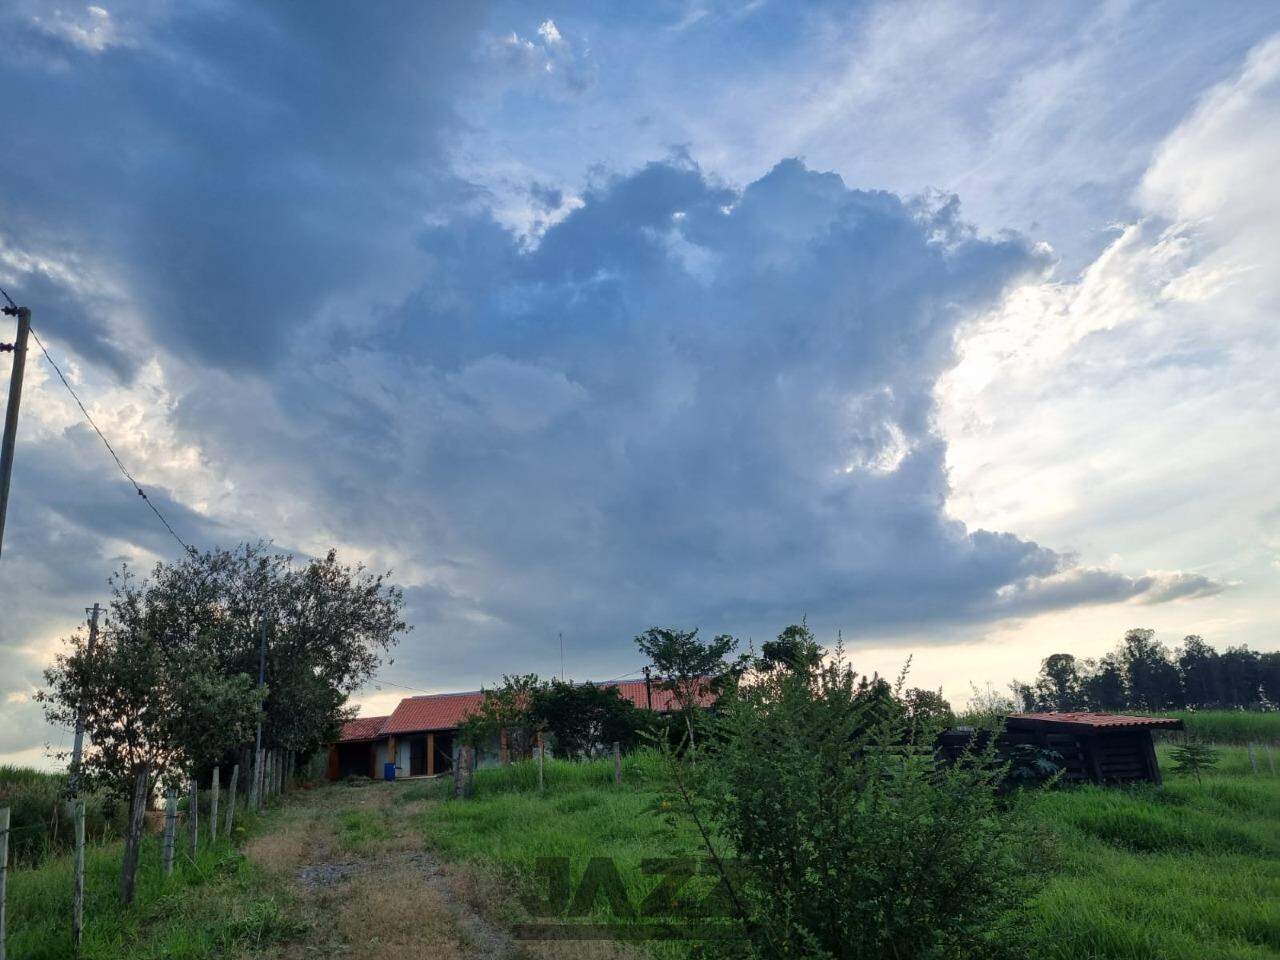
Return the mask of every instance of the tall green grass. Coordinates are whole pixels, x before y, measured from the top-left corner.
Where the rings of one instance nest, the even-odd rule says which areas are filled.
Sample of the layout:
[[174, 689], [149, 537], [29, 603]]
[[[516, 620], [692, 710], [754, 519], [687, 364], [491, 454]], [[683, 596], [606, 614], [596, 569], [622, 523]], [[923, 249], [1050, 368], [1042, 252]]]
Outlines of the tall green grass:
[[1044, 957], [1053, 960], [1254, 960], [1280, 957], [1280, 777], [1254, 773], [1243, 748], [1223, 748], [1221, 765], [1200, 781], [1167, 773], [1164, 787], [1145, 785], [1124, 789], [1089, 787], [1026, 794], [1019, 798], [1027, 815], [1049, 827], [1057, 839], [1058, 870], [1037, 898], [1035, 919]]
[[[1244, 747], [1222, 747], [1219, 766], [1201, 781], [1171, 774], [1167, 746], [1160, 747], [1165, 784], [1124, 788], [1087, 786], [1021, 793], [1015, 800], [1020, 812], [1052, 839], [1044, 854], [1054, 869], [1032, 906], [1039, 960], [1280, 960], [1280, 776], [1272, 777], [1264, 763], [1255, 775]], [[624, 786], [614, 787], [612, 762], [546, 764], [546, 790], [538, 793], [536, 765], [522, 764], [477, 772], [473, 798], [453, 801], [449, 783], [431, 785], [441, 801], [417, 816], [428, 839], [448, 857], [498, 868], [531, 890], [538, 883], [531, 866], [541, 857], [569, 856], [575, 887], [591, 857], [610, 856], [617, 863], [629, 900], [638, 905], [657, 881], [642, 870], [644, 859], [701, 854], [697, 835], [688, 824], [663, 817], [663, 760], [643, 750], [624, 759]], [[650, 951], [664, 957], [687, 957], [690, 944], [675, 941], [649, 944]], [[613, 920], [601, 897], [591, 918]]]
[[[11, 808], [10, 855], [12, 864], [30, 866], [69, 850], [73, 842], [72, 825], [64, 809], [67, 775], [39, 771], [29, 768], [0, 765], [0, 807]], [[103, 792], [91, 792], [86, 797], [86, 835], [99, 841], [119, 836], [125, 815], [123, 809]]]
[[[1268, 744], [1280, 747], [1280, 711], [1201, 710], [1195, 711], [1183, 710], [1156, 713], [1151, 715], [1173, 717], [1183, 720], [1186, 733], [1213, 743], [1242, 745], [1250, 743]], [[1182, 737], [1182, 733], [1170, 732], [1163, 735], [1165, 739]]]
[[[86, 960], [209, 960], [261, 950], [298, 932], [287, 912], [285, 894], [271, 887], [228, 840], [204, 841], [194, 858], [180, 846], [172, 877], [163, 875], [159, 837], [149, 836], [144, 842], [133, 905], [122, 909], [117, 896], [122, 845], [118, 842], [92, 843], [86, 848], [85, 932], [81, 955]], [[72, 858], [61, 855], [33, 868], [13, 868], [8, 883], [8, 955], [16, 960], [65, 960], [73, 955], [70, 928], [73, 879]], [[246, 817], [251, 831], [254, 818]]]
[[[572, 889], [576, 890], [592, 859], [607, 856], [617, 868], [628, 901], [637, 909], [661, 879], [644, 868], [645, 861], [702, 855], [695, 829], [684, 820], [667, 816], [669, 805], [662, 794], [664, 760], [651, 751], [638, 751], [623, 758], [623, 785], [615, 786], [613, 760], [578, 762], [547, 760], [544, 791], [537, 791], [537, 762], [523, 762], [476, 772], [474, 796], [464, 800], [447, 799], [419, 814], [419, 823], [431, 844], [448, 858], [492, 867], [509, 876], [524, 892], [545, 891], [546, 883], [536, 875], [538, 859], [562, 857], [569, 859]], [[677, 942], [650, 945], [652, 951], [663, 957], [686, 957], [688, 945]], [[574, 920], [615, 921], [604, 896], [599, 896], [589, 916]], [[706, 893], [710, 881], [696, 877], [687, 886], [691, 897]], [[440, 796], [449, 796], [442, 784]]]

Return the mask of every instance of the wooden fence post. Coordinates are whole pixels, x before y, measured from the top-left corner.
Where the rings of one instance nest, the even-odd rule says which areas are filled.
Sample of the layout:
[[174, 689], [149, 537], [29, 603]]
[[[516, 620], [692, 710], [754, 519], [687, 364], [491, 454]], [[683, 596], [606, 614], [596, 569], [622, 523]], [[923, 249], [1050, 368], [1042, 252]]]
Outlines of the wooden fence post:
[[172, 875], [174, 857], [175, 839], [177, 815], [177, 798], [175, 790], [171, 789], [166, 794], [166, 799], [163, 842], [163, 872], [167, 876]]
[[455, 799], [460, 799], [463, 795], [464, 769], [467, 748], [464, 746], [459, 746], [456, 759], [453, 770], [454, 790], [454, 795]]
[[136, 883], [136, 875], [142, 837], [148, 795], [149, 775], [149, 765], [144, 763], [136, 770], [130, 809], [130, 816], [122, 859], [120, 889], [121, 902], [127, 906], [132, 902]]
[[[226, 823], [225, 830], [227, 837], [231, 836], [234, 817], [238, 776], [240, 765], [236, 764], [233, 768], [229, 785], [229, 792], [226, 817]], [[217, 826], [215, 822], [212, 827], [216, 832]]]
[[211, 797], [211, 807], [209, 819], [209, 837], [211, 843], [216, 842], [218, 827], [219, 797], [220, 791], [220, 768], [216, 765], [213, 770]]
[[247, 802], [247, 809], [252, 809], [256, 807], [257, 797], [258, 757], [258, 751], [255, 750], [251, 765], [247, 770], [248, 778], [248, 788], [246, 792]]
[[6, 954], [6, 898], [8, 854], [10, 823], [10, 807], [0, 808], [0, 960], [5, 960]]
[[199, 822], [198, 813], [198, 781], [193, 777], [189, 783], [189, 819], [188, 823], [190, 844], [192, 857], [194, 860], [198, 845]]
[[615, 785], [621, 785], [622, 781], [622, 768], [620, 747], [620, 743], [616, 741], [613, 743], [614, 777]]
[[255, 810], [261, 810], [263, 805], [263, 793], [264, 771], [266, 752], [265, 748], [257, 751], [257, 754], [255, 761], [254, 780], [254, 794], [253, 805]]
[[538, 747], [538, 788], [540, 792], [544, 790], [544, 765], [545, 745], [540, 741]]
[[470, 746], [467, 750], [466, 781], [465, 788], [465, 794], [469, 797], [474, 796], [474, 776], [476, 765], [477, 748]]
[[1248, 754], [1252, 769], [1253, 774], [1257, 776], [1258, 770], [1257, 760], [1253, 742], [1248, 743]]
[[1275, 776], [1276, 771], [1271, 747], [1268, 743], [1265, 748], [1270, 775]]
[[77, 799], [74, 814], [74, 836], [75, 840], [72, 924], [72, 933], [73, 947], [78, 957], [83, 933], [84, 899], [85, 835], [85, 802]]

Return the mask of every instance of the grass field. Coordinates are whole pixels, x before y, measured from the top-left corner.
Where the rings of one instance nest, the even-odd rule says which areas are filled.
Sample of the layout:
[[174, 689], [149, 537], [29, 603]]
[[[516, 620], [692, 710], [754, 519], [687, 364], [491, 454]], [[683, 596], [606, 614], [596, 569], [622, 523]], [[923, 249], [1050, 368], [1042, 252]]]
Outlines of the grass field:
[[[645, 862], [702, 854], [694, 828], [664, 805], [662, 760], [642, 752], [624, 759], [624, 784], [614, 786], [612, 762], [546, 764], [546, 790], [537, 792], [537, 769], [531, 762], [478, 772], [472, 798], [453, 801], [448, 780], [324, 787], [307, 791], [259, 820], [244, 823], [258, 853], [248, 858], [227, 841], [205, 846], [194, 860], [180, 855], [174, 877], [162, 877], [156, 838], [147, 840], [135, 906], [124, 911], [116, 903], [120, 843], [92, 843], [88, 854], [85, 957], [202, 960], [220, 957], [336, 956], [355, 946], [366, 930], [382, 930], [384, 953], [396, 942], [418, 944], [422, 924], [405, 927], [402, 941], [385, 938], [407, 901], [435, 911], [439, 937], [451, 929], [433, 896], [399, 860], [414, 835], [444, 861], [501, 881], [493, 888], [545, 893], [547, 880], [535, 870], [539, 858], [568, 857], [574, 891], [593, 858], [607, 857], [618, 872], [623, 899], [637, 909], [658, 882]], [[1053, 866], [1035, 901], [1031, 921], [1039, 944], [1033, 960], [1280, 960], [1280, 779], [1262, 762], [1256, 775], [1244, 747], [1221, 748], [1222, 762], [1202, 782], [1169, 773], [1169, 746], [1160, 747], [1166, 784], [1120, 789], [1087, 787], [1023, 793], [1016, 809], [1055, 838], [1045, 860]], [[9, 957], [42, 960], [70, 957], [71, 860], [63, 856], [10, 872], [9, 897]], [[300, 864], [318, 853], [336, 864], [358, 859], [375, 865], [326, 900], [303, 899], [289, 881]], [[650, 941], [646, 951], [664, 960], [689, 957], [690, 943]], [[603, 890], [584, 915], [593, 922], [618, 920]], [[516, 903], [501, 922], [528, 920], [530, 911]], [[532, 956], [578, 956], [540, 944]], [[700, 896], [710, 881], [694, 877], [684, 889]], [[591, 956], [633, 956], [601, 950]]]
[[[1184, 710], [1163, 712], [1152, 715], [1175, 717], [1183, 720], [1187, 733], [1212, 743], [1244, 745], [1252, 743], [1280, 746], [1280, 712], [1213, 710], [1193, 711]], [[1176, 738], [1182, 735], [1176, 733], [1167, 734], [1165, 738]]]
[[[206, 840], [195, 859], [184, 853], [176, 858], [174, 875], [163, 876], [158, 838], [148, 837], [143, 849], [134, 905], [122, 910], [117, 896], [121, 851], [120, 842], [91, 843], [86, 850], [86, 927], [81, 956], [88, 960], [130, 958], [141, 960], [191, 960], [242, 955], [289, 937], [294, 932], [286, 910], [287, 896], [271, 885], [225, 838], [213, 844]], [[73, 955], [69, 928], [73, 882], [71, 857], [61, 855], [33, 868], [11, 870], [8, 886], [8, 956], [17, 960], [65, 960]]]
[[[1166, 774], [1166, 785], [1122, 789], [1089, 787], [1027, 793], [1017, 800], [1020, 813], [1050, 829], [1054, 870], [1036, 899], [1033, 918], [1040, 946], [1035, 956], [1060, 960], [1256, 960], [1280, 958], [1280, 777], [1253, 773], [1245, 749], [1227, 747], [1215, 773], [1202, 781]], [[660, 801], [661, 772], [652, 756], [627, 757], [621, 790], [612, 784], [612, 763], [547, 764], [547, 791], [538, 795], [533, 764], [478, 772], [475, 797], [464, 801], [445, 800], [420, 815], [428, 841], [450, 857], [500, 870], [526, 886], [536, 882], [530, 866], [540, 857], [570, 857], [575, 886], [592, 857], [609, 856], [617, 865], [630, 902], [638, 906], [657, 881], [641, 872], [644, 859], [701, 852], [692, 829], [653, 815]], [[687, 956], [684, 945], [668, 942], [653, 950], [661, 956]], [[599, 898], [591, 919], [609, 919], [603, 896]], [[1161, 748], [1164, 769], [1169, 770], [1168, 747]]]

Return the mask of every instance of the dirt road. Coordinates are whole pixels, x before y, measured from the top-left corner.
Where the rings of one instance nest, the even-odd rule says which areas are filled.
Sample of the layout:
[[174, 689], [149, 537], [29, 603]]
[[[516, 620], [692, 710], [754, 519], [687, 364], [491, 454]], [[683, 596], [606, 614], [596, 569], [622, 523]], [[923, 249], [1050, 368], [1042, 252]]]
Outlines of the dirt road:
[[245, 845], [245, 855], [284, 887], [300, 935], [282, 949], [275, 946], [269, 956], [291, 959], [341, 957], [450, 960], [512, 960], [519, 958], [594, 960], [639, 956], [633, 951], [607, 942], [523, 944], [512, 939], [505, 928], [512, 915], [512, 893], [500, 879], [470, 868], [444, 863], [424, 844], [421, 824], [434, 803], [411, 784], [367, 783], [356, 785], [338, 784], [297, 791], [278, 809], [269, 814], [268, 829]]

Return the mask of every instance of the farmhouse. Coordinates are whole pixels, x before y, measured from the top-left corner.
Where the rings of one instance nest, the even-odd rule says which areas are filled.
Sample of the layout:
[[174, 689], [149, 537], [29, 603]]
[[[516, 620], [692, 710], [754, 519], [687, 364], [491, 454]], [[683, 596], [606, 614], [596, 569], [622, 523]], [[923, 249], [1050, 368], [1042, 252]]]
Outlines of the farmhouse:
[[[333, 780], [354, 776], [382, 778], [388, 775], [388, 765], [394, 763], [395, 777], [435, 776], [451, 771], [458, 755], [458, 730], [467, 717], [483, 703], [484, 693], [470, 692], [437, 694], [404, 698], [390, 716], [359, 718], [344, 723], [337, 739], [328, 748], [327, 778]], [[676, 708], [675, 697], [670, 691], [644, 681], [600, 683], [617, 689], [621, 696], [641, 708], [667, 714]], [[508, 762], [506, 739], [503, 735], [494, 743], [477, 750], [476, 763], [479, 768]]]
[[[1053, 751], [1060, 755], [1064, 779], [1102, 783], [1144, 781], [1160, 783], [1161, 778], [1151, 731], [1159, 729], [1183, 729], [1183, 722], [1178, 719], [1082, 712], [1011, 713], [1006, 719], [1004, 730], [996, 742], [1000, 753], [1007, 758], [1016, 747], [1028, 745]], [[943, 754], [952, 758], [959, 756], [974, 738], [973, 728], [955, 728], [944, 733], [938, 745]]]

